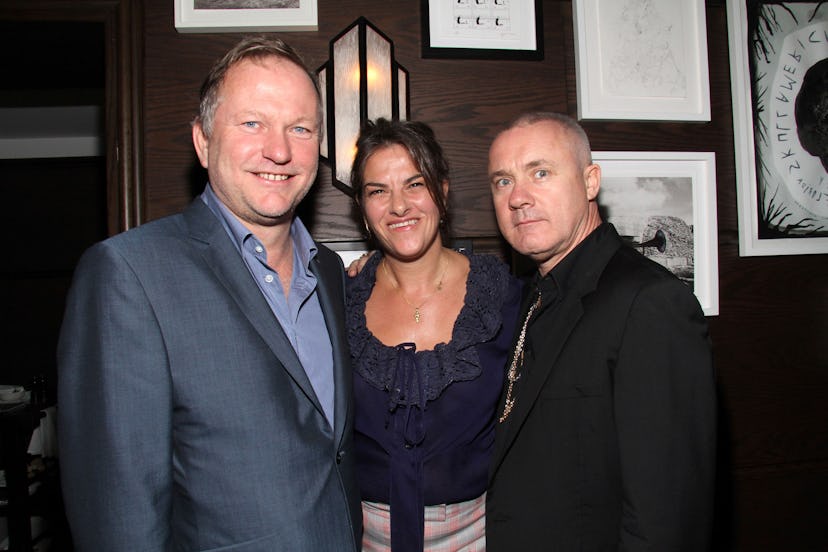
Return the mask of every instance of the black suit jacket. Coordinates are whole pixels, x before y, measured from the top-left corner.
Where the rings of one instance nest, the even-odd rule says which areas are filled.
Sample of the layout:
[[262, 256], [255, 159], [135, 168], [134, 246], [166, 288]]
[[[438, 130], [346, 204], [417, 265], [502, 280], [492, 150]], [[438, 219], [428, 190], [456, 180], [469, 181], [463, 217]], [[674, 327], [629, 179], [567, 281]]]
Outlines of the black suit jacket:
[[708, 547], [712, 517], [715, 445], [715, 383], [706, 321], [691, 290], [667, 270], [624, 245], [612, 226], [605, 223], [583, 242], [560, 303], [551, 310], [546, 306], [528, 327], [528, 358], [532, 372], [524, 373], [515, 407], [506, 423], [498, 425], [487, 503], [487, 546], [489, 551], [542, 550], [569, 551], [649, 550], [662, 552], [703, 551]]

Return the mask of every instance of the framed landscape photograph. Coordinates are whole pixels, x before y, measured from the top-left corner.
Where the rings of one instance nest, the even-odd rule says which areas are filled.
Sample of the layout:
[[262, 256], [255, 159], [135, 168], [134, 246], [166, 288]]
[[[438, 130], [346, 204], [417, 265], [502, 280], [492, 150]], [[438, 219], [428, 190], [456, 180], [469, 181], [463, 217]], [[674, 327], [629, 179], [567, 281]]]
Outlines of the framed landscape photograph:
[[541, 0], [421, 0], [422, 58], [489, 59], [510, 59], [543, 60], [542, 26], [543, 22]]
[[619, 0], [615, 1], [573, 0], [576, 60], [577, 113], [580, 120], [655, 120], [710, 121], [710, 103], [705, 11], [704, 0]]
[[667, 268], [692, 288], [706, 316], [719, 314], [717, 217], [715, 174], [715, 154], [711, 152], [593, 152], [593, 161], [602, 167], [602, 177], [598, 203], [603, 219], [613, 224], [624, 239], [643, 254]]
[[182, 33], [254, 32], [316, 31], [318, 27], [317, 0], [173, 0], [175, 11], [175, 28]]
[[742, 256], [811, 254], [828, 253], [828, 93], [828, 5], [824, 2], [796, 2], [776, 3], [757, 1], [736, 0], [727, 3], [739, 230], [739, 251]]

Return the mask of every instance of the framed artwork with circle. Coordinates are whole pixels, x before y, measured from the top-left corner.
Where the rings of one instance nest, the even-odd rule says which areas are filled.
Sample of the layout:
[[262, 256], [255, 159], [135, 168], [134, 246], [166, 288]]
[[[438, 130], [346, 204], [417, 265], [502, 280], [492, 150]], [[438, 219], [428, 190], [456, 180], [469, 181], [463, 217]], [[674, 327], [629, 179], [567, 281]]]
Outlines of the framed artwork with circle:
[[809, 254], [828, 253], [828, 87], [828, 5], [823, 2], [771, 2], [736, 0], [727, 4], [729, 35], [739, 227], [740, 256]]

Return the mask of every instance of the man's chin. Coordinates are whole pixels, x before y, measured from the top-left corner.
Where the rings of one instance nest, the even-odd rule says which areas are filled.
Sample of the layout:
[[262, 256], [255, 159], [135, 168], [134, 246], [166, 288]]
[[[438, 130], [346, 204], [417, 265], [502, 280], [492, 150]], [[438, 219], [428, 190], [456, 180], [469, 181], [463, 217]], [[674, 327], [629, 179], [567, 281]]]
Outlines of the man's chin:
[[536, 243], [532, 243], [536, 240], [528, 240], [523, 237], [522, 238], [511, 242], [512, 248], [519, 253], [534, 260], [539, 256], [543, 256], [545, 250], [539, 247]]
[[255, 224], [264, 227], [271, 227], [286, 223], [290, 223], [294, 215], [295, 209], [279, 209], [277, 210], [261, 210], [255, 213], [255, 220], [250, 220]]

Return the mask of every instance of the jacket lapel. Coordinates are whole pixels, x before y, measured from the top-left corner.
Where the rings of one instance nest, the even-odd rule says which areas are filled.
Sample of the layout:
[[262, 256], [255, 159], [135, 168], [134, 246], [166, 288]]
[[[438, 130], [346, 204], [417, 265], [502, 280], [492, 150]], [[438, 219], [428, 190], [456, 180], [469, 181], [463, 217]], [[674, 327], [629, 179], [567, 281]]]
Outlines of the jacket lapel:
[[250, 272], [221, 224], [201, 199], [197, 198], [183, 213], [192, 238], [201, 251], [205, 262], [239, 306], [241, 311], [272, 351], [278, 360], [307, 397], [321, 413], [323, 412], [309, 379], [283, 329], [256, 285], [251, 278]]
[[[543, 362], [535, 363], [532, 372], [522, 375], [525, 379], [521, 384], [513, 409], [507, 422], [499, 426], [496, 434], [491, 473], [493, 478], [507, 452], [519, 433], [549, 376], [555, 368], [557, 361], [571, 334], [583, 315], [583, 299], [595, 290], [605, 267], [622, 243], [616, 232], [609, 224], [607, 228], [600, 228], [595, 231], [600, 232], [595, 247], [586, 252], [588, 259], [582, 259], [580, 265], [575, 267], [560, 302], [556, 307], [544, 306], [526, 332], [533, 346], [535, 358], [543, 358]], [[536, 322], [543, 317], [542, 325]], [[554, 312], [549, 313], [548, 308], [554, 308]]]
[[348, 409], [351, 404], [350, 357], [345, 335], [344, 304], [344, 269], [335, 260], [325, 263], [321, 258], [329, 252], [317, 243], [318, 253], [311, 263], [310, 267], [311, 271], [317, 278], [317, 292], [332, 346], [334, 387], [334, 430], [337, 441], [343, 436], [346, 420], [349, 414]]
[[[533, 345], [535, 355], [544, 359], [543, 363], [538, 363], [532, 372], [524, 374], [512, 411], [506, 423], [501, 425], [496, 434], [493, 465], [496, 470], [524, 423], [544, 384], [552, 370], [561, 351], [582, 314], [581, 297], [569, 294], [557, 307], [554, 316], [550, 318], [550, 324], [544, 324], [542, 328], [529, 326], [527, 336]], [[549, 307], [544, 307], [537, 316], [542, 317]]]

